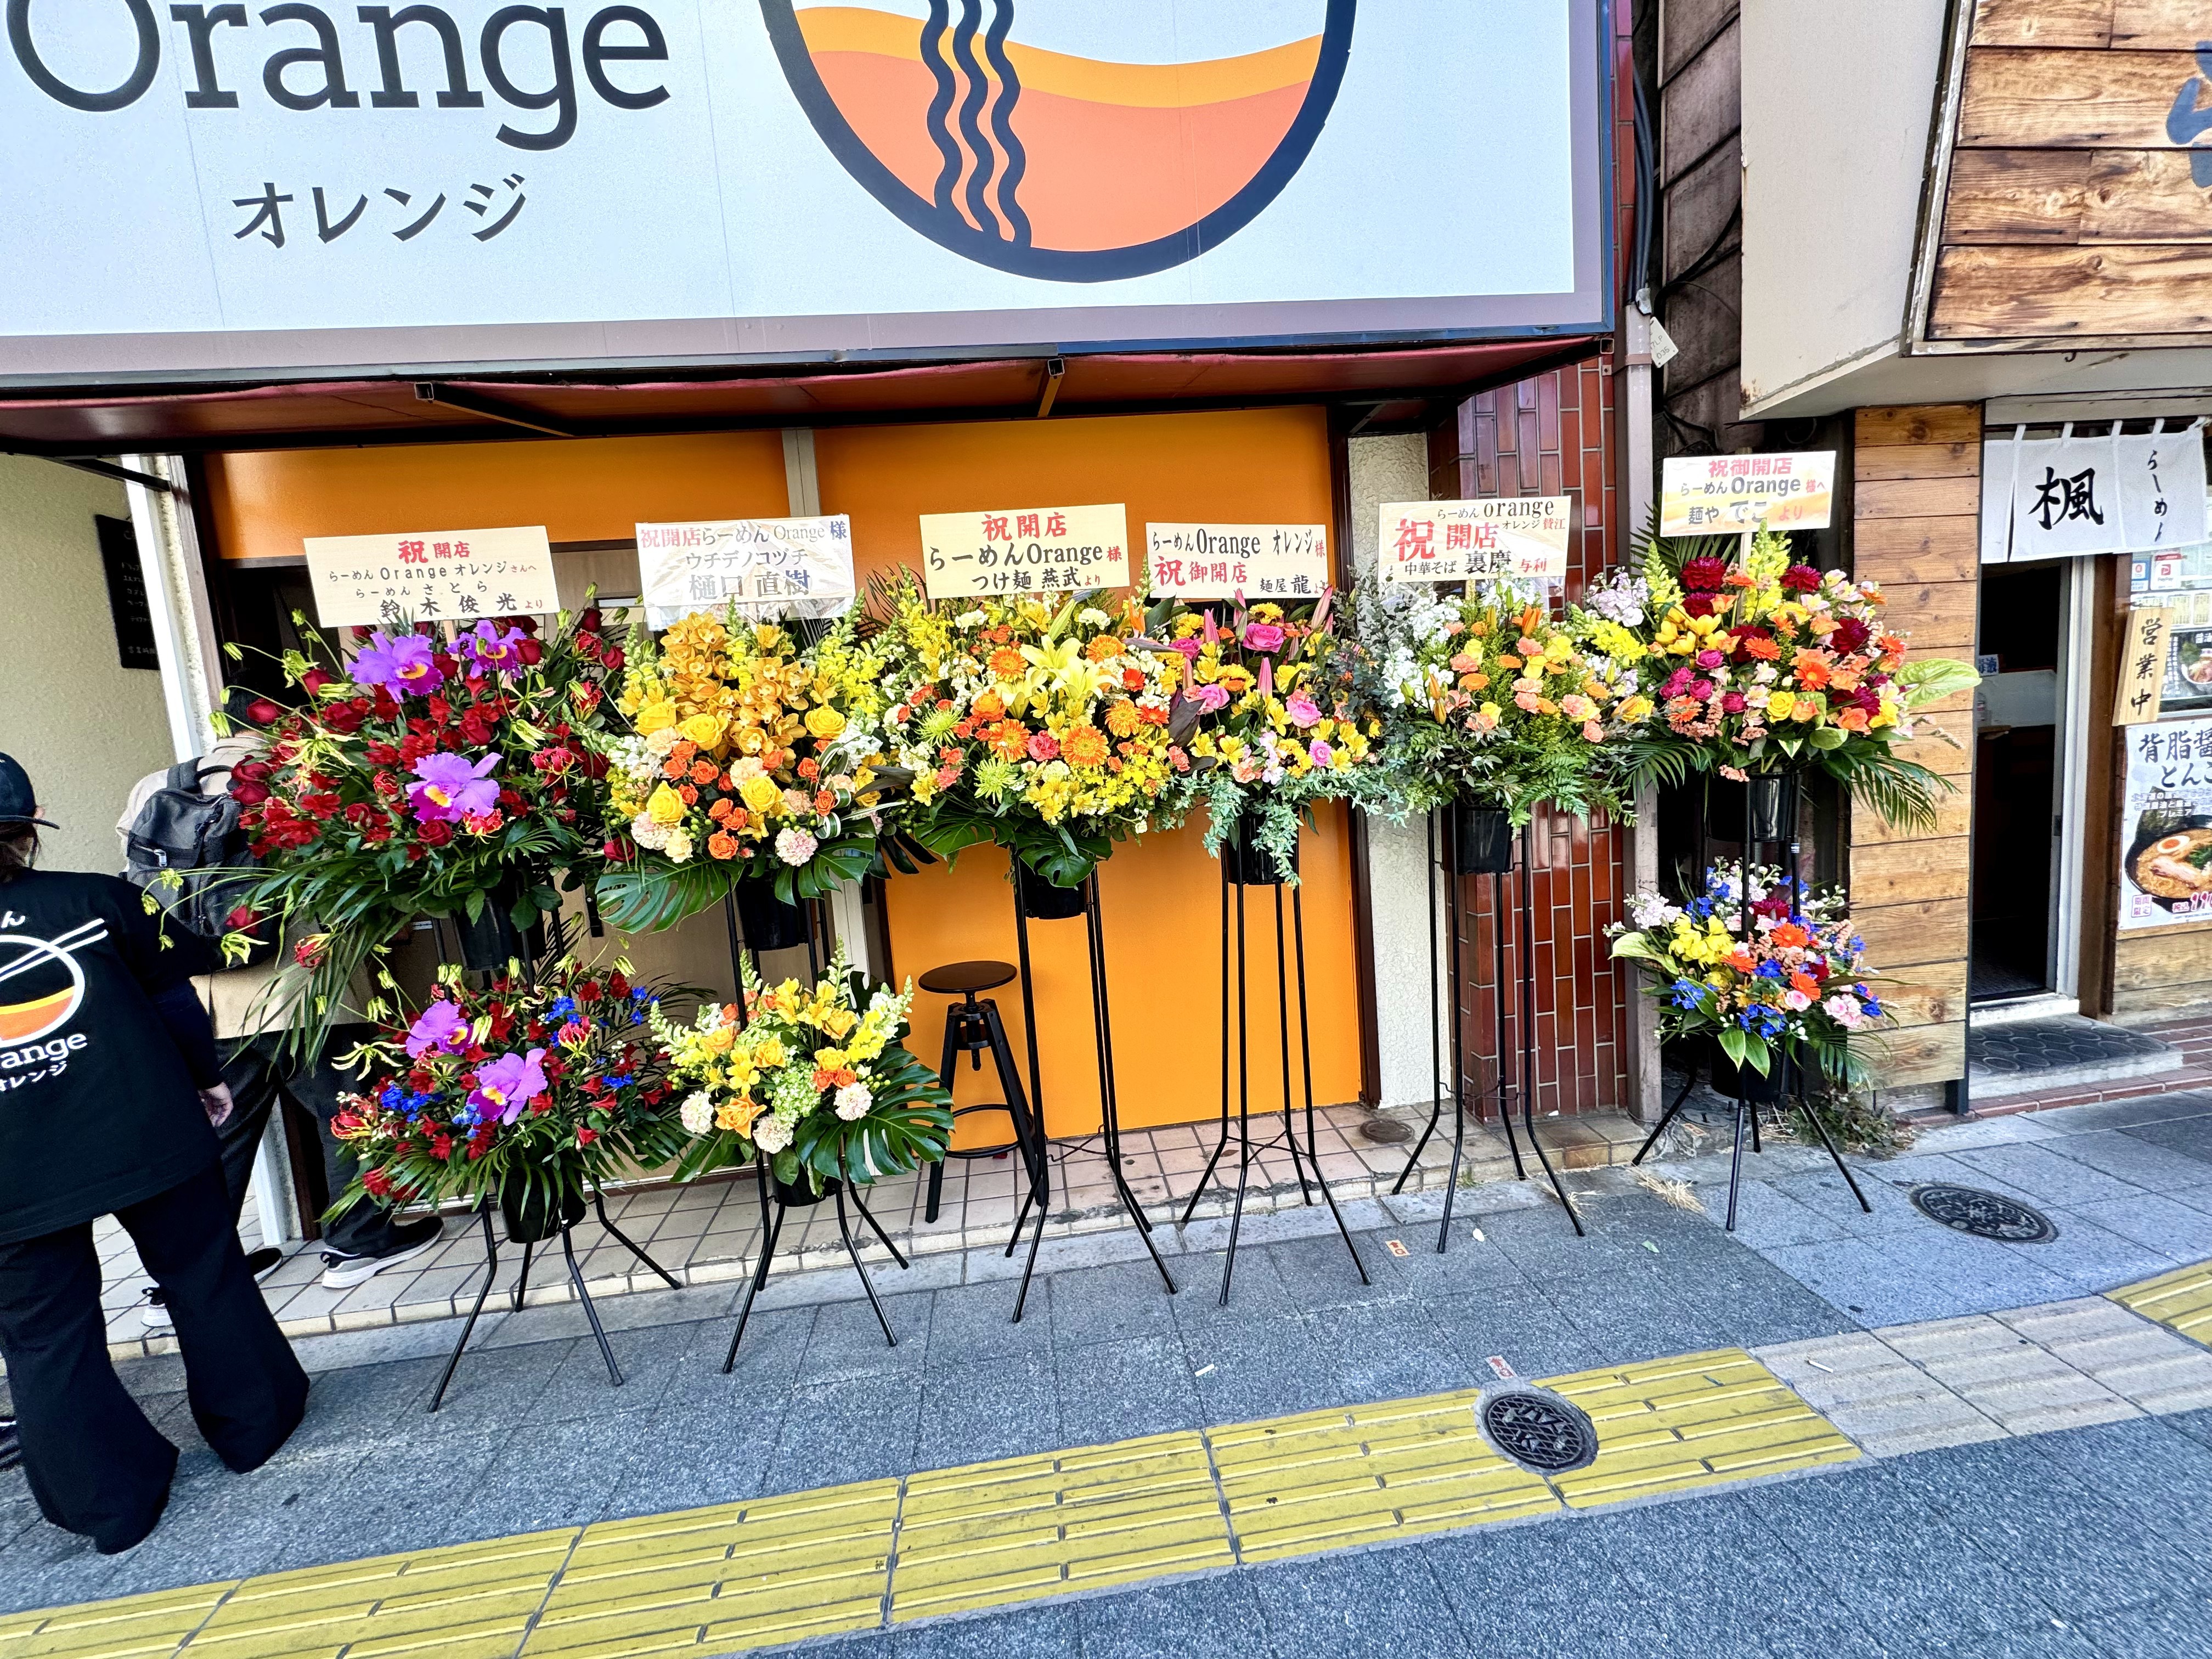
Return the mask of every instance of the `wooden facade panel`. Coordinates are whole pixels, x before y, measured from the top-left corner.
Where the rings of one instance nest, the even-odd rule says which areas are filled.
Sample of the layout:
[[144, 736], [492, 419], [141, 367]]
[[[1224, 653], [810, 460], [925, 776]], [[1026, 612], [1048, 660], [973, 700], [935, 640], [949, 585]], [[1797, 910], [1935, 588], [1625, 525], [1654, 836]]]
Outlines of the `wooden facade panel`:
[[[1916, 728], [1929, 734], [1893, 746], [1893, 754], [1924, 767], [1939, 776], [1954, 779], [1960, 788], [1964, 789], [1973, 763], [1972, 713], [1924, 719]], [[1948, 733], [1955, 741], [1945, 741], [1942, 733]], [[1960, 848], [1955, 854], [1963, 860], [1965, 849]], [[1916, 843], [1924, 849], [1928, 843]]]
[[1965, 844], [1924, 839], [1853, 846], [1850, 860], [1850, 893], [1854, 906], [1881, 906], [1966, 898], [1968, 888], [1968, 866]]
[[2109, 43], [2117, 48], [2188, 52], [2198, 42], [2209, 37], [2203, 0], [2115, 0]]
[[1961, 404], [1868, 408], [1855, 412], [1854, 435], [1858, 453], [1881, 447], [1960, 442], [1980, 442], [1984, 421], [1979, 404]]
[[1853, 921], [1866, 947], [1868, 959], [1876, 973], [1890, 973], [1925, 963], [1963, 959], [1966, 947], [1968, 920], [1967, 900], [1960, 898], [1852, 910]]
[[1855, 492], [1854, 510], [1858, 521], [1892, 518], [1975, 517], [1978, 512], [1978, 466], [1972, 474], [1909, 477], [1861, 477]]
[[1896, 1089], [1948, 1081], [1965, 1075], [1966, 1024], [1960, 1021], [1874, 1035], [1866, 1040], [1854, 1039], [1854, 1046], [1868, 1061], [1874, 1073], [1874, 1087], [1878, 1090]]
[[1854, 848], [1858, 849], [1901, 843], [1918, 844], [1928, 839], [1946, 839], [1967, 835], [1971, 823], [1972, 802], [1968, 792], [1961, 788], [1937, 797], [1936, 825], [1932, 832], [1909, 828], [1893, 829], [1872, 812], [1860, 811], [1854, 814], [1852, 828]]
[[1854, 477], [1860, 484], [1878, 481], [1911, 481], [1964, 478], [1978, 480], [1981, 447], [1978, 441], [1960, 441], [1953, 442], [1907, 445], [1860, 450], [1854, 458]]
[[1856, 562], [1859, 577], [1881, 581], [1887, 623], [1908, 636], [1911, 644], [1924, 652], [1972, 646], [1975, 631], [1977, 583], [1971, 581], [1893, 583], [1881, 579], [1862, 554]]
[[1917, 965], [1895, 975], [1883, 975], [1874, 989], [1898, 1029], [1947, 1024], [1962, 1018], [1966, 999], [1967, 963], [1961, 960]]
[[1931, 338], [2066, 338], [2109, 335], [2182, 335], [2212, 331], [2212, 242], [2196, 244], [2106, 244], [2080, 247], [1959, 246], [1946, 247], [1940, 257], [1929, 329]]
[[2206, 986], [2198, 994], [2212, 996], [2212, 928], [2181, 931], [2158, 930], [2118, 933], [2115, 953], [2114, 983], [2116, 992], [2138, 992], [2179, 985]]
[[2212, 225], [2212, 197], [2195, 181], [2189, 154], [2175, 149], [1986, 149], [1959, 151], [1954, 160], [1943, 228], [1947, 245], [2081, 246], [2111, 243], [2197, 242]]
[[1854, 557], [1869, 574], [1877, 568], [1886, 574], [1881, 580], [1899, 585], [1974, 581], [1978, 577], [1979, 561], [1978, 521], [1977, 518], [1954, 516], [1937, 519], [1872, 520], [1855, 526]]
[[1977, 45], [2028, 47], [2103, 47], [2111, 42], [2116, 0], [1977, 0], [1972, 37]]
[[2021, 51], [1976, 47], [1969, 50], [1956, 141], [1961, 148], [2170, 149], [2165, 125], [2178, 93], [2197, 72], [2191, 51]]

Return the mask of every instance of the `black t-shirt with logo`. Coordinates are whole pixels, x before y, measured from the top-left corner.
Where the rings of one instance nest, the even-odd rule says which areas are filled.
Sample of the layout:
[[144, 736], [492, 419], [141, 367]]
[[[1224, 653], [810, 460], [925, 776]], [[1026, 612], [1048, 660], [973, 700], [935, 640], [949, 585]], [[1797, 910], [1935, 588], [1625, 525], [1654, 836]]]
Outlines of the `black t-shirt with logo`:
[[138, 890], [113, 877], [33, 870], [0, 884], [0, 1243], [33, 1237], [91, 1219], [174, 1187], [217, 1158], [217, 1146], [185, 1062], [149, 1000], [206, 965], [197, 949], [163, 939]]

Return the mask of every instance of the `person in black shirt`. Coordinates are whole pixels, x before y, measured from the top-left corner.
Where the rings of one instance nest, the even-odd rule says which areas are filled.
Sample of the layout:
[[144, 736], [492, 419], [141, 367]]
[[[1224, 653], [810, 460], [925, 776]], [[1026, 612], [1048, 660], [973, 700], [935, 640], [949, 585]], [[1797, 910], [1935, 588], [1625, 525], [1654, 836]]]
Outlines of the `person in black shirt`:
[[41, 1514], [110, 1553], [130, 1548], [153, 1530], [167, 1502], [178, 1450], [149, 1423], [115, 1373], [107, 1352], [92, 1221], [113, 1213], [129, 1233], [172, 1310], [194, 1419], [208, 1443], [233, 1471], [257, 1468], [284, 1443], [303, 1415], [308, 1381], [256, 1287], [236, 1237], [213, 1129], [231, 1110], [208, 1019], [188, 980], [207, 966], [195, 941], [161, 930], [138, 890], [116, 878], [33, 869], [39, 819], [23, 769], [0, 754], [0, 1349], [15, 1406], [21, 1463]]

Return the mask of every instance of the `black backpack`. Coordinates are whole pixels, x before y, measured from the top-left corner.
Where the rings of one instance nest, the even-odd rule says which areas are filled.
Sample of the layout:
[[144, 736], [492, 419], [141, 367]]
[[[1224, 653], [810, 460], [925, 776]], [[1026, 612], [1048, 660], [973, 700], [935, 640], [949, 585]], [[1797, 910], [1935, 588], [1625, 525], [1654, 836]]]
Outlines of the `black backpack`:
[[[152, 894], [173, 921], [216, 952], [231, 927], [228, 918], [239, 902], [245, 878], [221, 874], [255, 865], [248, 835], [240, 826], [241, 805], [227, 793], [202, 793], [201, 779], [228, 770], [187, 760], [170, 768], [162, 786], [143, 804], [128, 832], [125, 879]], [[277, 950], [274, 925], [265, 921], [246, 961], [221, 966], [252, 966], [269, 960]]]

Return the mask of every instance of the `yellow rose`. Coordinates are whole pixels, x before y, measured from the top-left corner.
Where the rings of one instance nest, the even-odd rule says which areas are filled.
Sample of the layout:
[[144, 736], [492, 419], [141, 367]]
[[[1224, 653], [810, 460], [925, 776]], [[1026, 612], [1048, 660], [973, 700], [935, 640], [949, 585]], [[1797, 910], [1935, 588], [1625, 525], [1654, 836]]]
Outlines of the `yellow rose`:
[[673, 726], [678, 720], [678, 712], [674, 702], [663, 699], [646, 703], [638, 709], [634, 723], [639, 732], [645, 734]]
[[683, 720], [676, 727], [681, 736], [703, 749], [713, 750], [721, 744], [727, 722], [723, 716], [700, 713]]
[[816, 738], [825, 741], [834, 738], [844, 731], [847, 723], [844, 716], [833, 708], [817, 707], [808, 711], [805, 716], [805, 723], [807, 729]]
[[757, 812], [766, 812], [780, 800], [781, 792], [773, 778], [764, 775], [746, 778], [739, 786], [739, 793], [747, 806]]
[[681, 796], [665, 781], [656, 787], [648, 800], [647, 807], [647, 815], [655, 824], [673, 824], [681, 822], [687, 810]]

